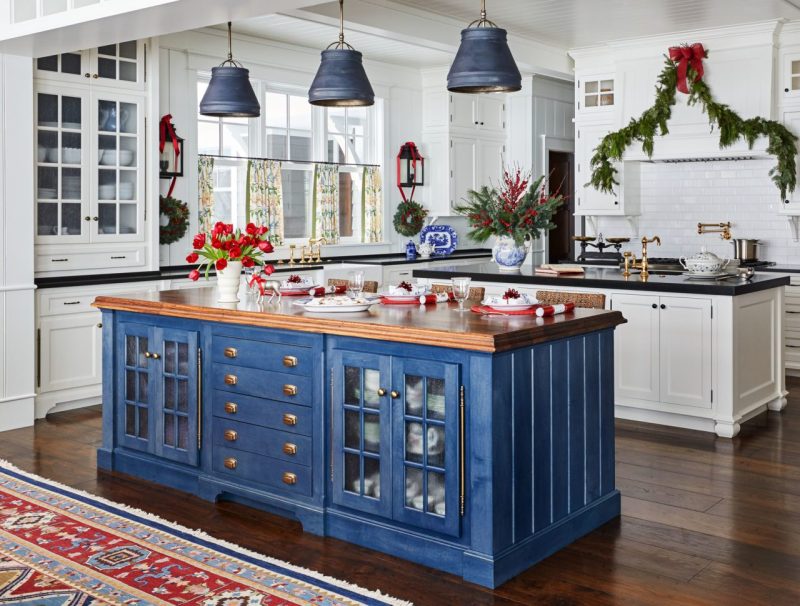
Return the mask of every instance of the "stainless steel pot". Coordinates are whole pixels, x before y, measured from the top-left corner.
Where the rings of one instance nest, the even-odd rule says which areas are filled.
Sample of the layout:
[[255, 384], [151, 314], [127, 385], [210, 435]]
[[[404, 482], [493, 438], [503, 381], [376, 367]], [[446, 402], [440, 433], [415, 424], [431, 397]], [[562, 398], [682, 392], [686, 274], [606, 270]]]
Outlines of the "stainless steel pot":
[[736, 238], [731, 240], [735, 250], [734, 258], [744, 262], [748, 262], [757, 261], [759, 239], [746, 239]]

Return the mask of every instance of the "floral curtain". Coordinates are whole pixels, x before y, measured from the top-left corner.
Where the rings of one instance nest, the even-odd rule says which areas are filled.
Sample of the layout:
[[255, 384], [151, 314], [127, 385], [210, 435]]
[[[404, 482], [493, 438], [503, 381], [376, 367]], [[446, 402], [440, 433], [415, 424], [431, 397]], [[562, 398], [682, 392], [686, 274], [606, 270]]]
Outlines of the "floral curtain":
[[248, 161], [247, 205], [247, 220], [261, 226], [269, 227], [269, 240], [276, 245], [284, 244], [284, 222], [282, 200], [282, 190], [281, 163], [273, 160], [265, 160], [260, 159]]
[[376, 167], [365, 167], [363, 172], [362, 189], [362, 242], [367, 243], [382, 242], [382, 226], [383, 222], [382, 211], [382, 178], [380, 168]]
[[199, 229], [199, 233], [210, 233], [213, 227], [214, 219], [213, 173], [214, 169], [214, 158], [204, 156], [200, 156], [198, 160], [198, 195]]
[[337, 244], [340, 236], [339, 229], [338, 166], [327, 164], [317, 164], [315, 167], [313, 205], [313, 237], [324, 237], [329, 244]]

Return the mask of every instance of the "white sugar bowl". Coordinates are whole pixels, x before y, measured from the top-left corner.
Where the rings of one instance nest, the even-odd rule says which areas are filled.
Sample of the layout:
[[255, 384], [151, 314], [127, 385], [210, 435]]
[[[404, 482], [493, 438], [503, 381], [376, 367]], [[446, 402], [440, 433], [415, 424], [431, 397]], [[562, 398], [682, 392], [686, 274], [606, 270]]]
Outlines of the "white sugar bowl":
[[693, 274], [706, 275], [711, 275], [718, 274], [727, 266], [730, 261], [729, 259], [722, 259], [713, 253], [708, 252], [704, 246], [700, 252], [690, 257], [679, 259], [681, 265], [689, 272]]

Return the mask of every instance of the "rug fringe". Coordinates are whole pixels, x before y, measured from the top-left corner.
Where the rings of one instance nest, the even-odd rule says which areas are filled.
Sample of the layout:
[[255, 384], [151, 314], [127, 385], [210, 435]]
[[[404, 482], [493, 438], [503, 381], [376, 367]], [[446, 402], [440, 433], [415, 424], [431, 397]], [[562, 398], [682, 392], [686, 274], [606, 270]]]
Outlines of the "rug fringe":
[[0, 467], [5, 467], [18, 474], [36, 480], [43, 480], [64, 491], [79, 496], [89, 498], [105, 505], [113, 507], [163, 525], [167, 527], [228, 549], [235, 550], [244, 555], [262, 560], [288, 570], [373, 599], [384, 601], [390, 606], [414, 606], [413, 602], [402, 600], [383, 593], [379, 590], [366, 589], [358, 585], [337, 579], [309, 569], [294, 565], [260, 553], [255, 552], [236, 544], [214, 537], [199, 529], [191, 529], [177, 523], [166, 520], [143, 510], [103, 498], [93, 494], [23, 470], [7, 460], [0, 459]]

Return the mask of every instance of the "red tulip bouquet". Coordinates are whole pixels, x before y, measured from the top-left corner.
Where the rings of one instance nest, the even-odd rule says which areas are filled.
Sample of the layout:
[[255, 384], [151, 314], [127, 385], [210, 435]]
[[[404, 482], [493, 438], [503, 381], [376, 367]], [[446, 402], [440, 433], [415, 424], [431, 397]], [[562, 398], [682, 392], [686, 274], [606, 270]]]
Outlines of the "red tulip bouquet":
[[[267, 236], [268, 228], [248, 223], [244, 231], [234, 228], [232, 224], [217, 222], [214, 226], [210, 234], [201, 233], [196, 235], [193, 240], [193, 250], [186, 258], [187, 263], [196, 263], [200, 260], [200, 269], [205, 264], [205, 278], [208, 279], [212, 264], [218, 272], [224, 270], [230, 262], [241, 262], [244, 268], [251, 268], [257, 266], [263, 267], [263, 272], [269, 275], [273, 273], [274, 269], [272, 265], [266, 263], [264, 256], [269, 253], [273, 252], [273, 247]], [[188, 278], [197, 281], [201, 274], [199, 267], [191, 271]]]

